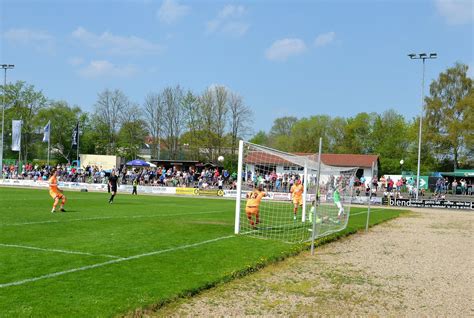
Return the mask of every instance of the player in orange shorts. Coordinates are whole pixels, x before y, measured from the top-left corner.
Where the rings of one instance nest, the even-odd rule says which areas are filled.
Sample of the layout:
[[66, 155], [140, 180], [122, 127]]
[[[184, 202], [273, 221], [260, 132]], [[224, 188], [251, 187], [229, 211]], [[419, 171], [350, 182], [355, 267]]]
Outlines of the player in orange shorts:
[[[247, 198], [246, 209], [246, 214], [252, 228], [255, 228], [259, 223], [260, 222], [259, 217], [259, 206], [262, 199], [262, 198], [266, 196], [266, 194], [263, 190], [263, 185], [259, 185], [257, 189], [255, 189], [251, 192], [247, 193], [246, 198]], [[255, 216], [255, 221], [254, 223], [253, 216]]]
[[48, 179], [50, 189], [49, 192], [50, 196], [54, 199], [53, 207], [51, 211], [52, 213], [56, 212], [56, 206], [58, 205], [59, 201], [60, 200], [61, 200], [60, 211], [62, 212], [66, 212], [64, 208], [64, 206], [66, 202], [66, 197], [62, 192], [62, 190], [58, 188], [57, 174], [57, 170], [55, 168], [52, 172], [52, 175], [49, 180]]
[[298, 207], [303, 205], [303, 194], [304, 188], [302, 184], [300, 179], [297, 179], [294, 185], [291, 187], [290, 192], [292, 196], [292, 199], [294, 207], [293, 212], [294, 210], [294, 220], [296, 220], [297, 216]]

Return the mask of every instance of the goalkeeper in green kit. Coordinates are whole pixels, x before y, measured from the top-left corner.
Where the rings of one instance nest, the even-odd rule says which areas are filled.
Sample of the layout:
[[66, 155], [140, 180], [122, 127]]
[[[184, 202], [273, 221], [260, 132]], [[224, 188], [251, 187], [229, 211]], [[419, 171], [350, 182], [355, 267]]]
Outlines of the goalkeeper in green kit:
[[344, 214], [344, 208], [342, 205], [342, 203], [340, 197], [340, 192], [342, 192], [342, 187], [337, 187], [339, 188], [336, 188], [333, 195], [333, 199], [335, 204], [339, 210], [338, 213], [338, 218], [340, 219]]

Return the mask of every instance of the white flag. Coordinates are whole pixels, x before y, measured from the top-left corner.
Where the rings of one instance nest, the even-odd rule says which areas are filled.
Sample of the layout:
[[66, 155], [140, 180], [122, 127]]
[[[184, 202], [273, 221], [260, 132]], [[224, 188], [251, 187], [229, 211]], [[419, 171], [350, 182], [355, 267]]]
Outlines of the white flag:
[[49, 120], [47, 124], [44, 128], [44, 133], [43, 140], [41, 141], [45, 142], [49, 142], [50, 140], [50, 122]]
[[12, 143], [11, 147], [12, 151], [20, 151], [21, 139], [21, 131], [22, 121], [20, 120], [12, 120]]

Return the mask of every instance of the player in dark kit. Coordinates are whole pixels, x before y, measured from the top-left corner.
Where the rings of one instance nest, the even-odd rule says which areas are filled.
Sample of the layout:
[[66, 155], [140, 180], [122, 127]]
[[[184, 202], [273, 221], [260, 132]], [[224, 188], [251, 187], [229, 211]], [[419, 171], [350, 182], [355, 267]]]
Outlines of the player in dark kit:
[[110, 205], [112, 203], [117, 191], [117, 186], [118, 178], [116, 175], [114, 170], [112, 170], [112, 172], [110, 176], [109, 177], [108, 182], [112, 194], [109, 200]]

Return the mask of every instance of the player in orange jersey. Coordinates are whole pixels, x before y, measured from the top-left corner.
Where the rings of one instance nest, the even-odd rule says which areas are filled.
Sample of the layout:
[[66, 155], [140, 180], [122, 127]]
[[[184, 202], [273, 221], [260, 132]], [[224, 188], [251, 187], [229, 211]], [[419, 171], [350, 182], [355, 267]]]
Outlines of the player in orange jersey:
[[55, 168], [52, 172], [52, 175], [48, 181], [50, 190], [49, 191], [50, 196], [54, 199], [53, 207], [51, 211], [52, 213], [56, 212], [56, 206], [58, 205], [59, 201], [60, 200], [61, 200], [60, 211], [62, 212], [66, 212], [64, 208], [64, 206], [66, 202], [66, 197], [62, 192], [62, 190], [58, 188], [57, 171]]
[[[247, 193], [246, 198], [247, 198], [246, 209], [246, 214], [252, 228], [255, 228], [259, 223], [260, 222], [259, 217], [259, 206], [262, 199], [262, 198], [266, 196], [266, 194], [263, 190], [263, 185], [259, 185], [257, 189], [255, 189], [251, 192]], [[255, 221], [254, 223], [253, 216], [255, 216]]]
[[304, 188], [302, 184], [300, 179], [297, 179], [294, 185], [290, 188], [290, 192], [291, 194], [294, 207], [293, 212], [294, 210], [294, 220], [296, 220], [297, 216], [298, 207], [303, 205], [303, 196]]

